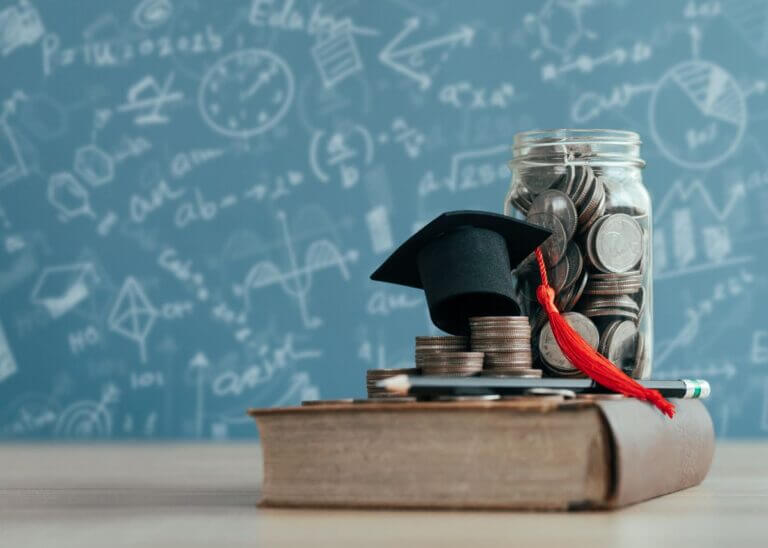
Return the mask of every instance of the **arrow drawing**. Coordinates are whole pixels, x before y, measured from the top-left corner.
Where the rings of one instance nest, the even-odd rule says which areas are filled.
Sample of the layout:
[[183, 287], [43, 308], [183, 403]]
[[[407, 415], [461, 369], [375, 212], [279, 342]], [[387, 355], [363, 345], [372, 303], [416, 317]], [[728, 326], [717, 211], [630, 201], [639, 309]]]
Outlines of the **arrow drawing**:
[[[469, 46], [472, 42], [475, 30], [468, 26], [463, 26], [455, 32], [417, 44], [398, 49], [399, 45], [421, 25], [419, 17], [414, 17], [406, 20], [403, 28], [382, 50], [379, 55], [379, 60], [384, 64], [417, 82], [421, 90], [426, 90], [431, 86], [432, 80], [425, 62], [425, 54], [433, 50], [442, 51], [439, 62], [443, 61], [447, 58], [448, 52], [460, 45]], [[438, 68], [436, 65], [432, 71], [433, 75]]]

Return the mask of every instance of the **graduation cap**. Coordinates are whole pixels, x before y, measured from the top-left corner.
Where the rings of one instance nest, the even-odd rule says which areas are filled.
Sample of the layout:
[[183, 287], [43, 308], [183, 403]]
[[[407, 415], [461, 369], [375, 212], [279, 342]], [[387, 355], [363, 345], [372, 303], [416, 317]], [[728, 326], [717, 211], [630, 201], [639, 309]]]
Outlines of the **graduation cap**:
[[469, 330], [468, 318], [476, 316], [518, 315], [521, 310], [514, 299], [512, 270], [551, 234], [549, 230], [505, 215], [478, 211], [453, 211], [441, 214], [402, 244], [371, 276], [372, 280], [392, 283], [424, 290], [433, 324], [446, 332], [458, 335], [467, 334]]

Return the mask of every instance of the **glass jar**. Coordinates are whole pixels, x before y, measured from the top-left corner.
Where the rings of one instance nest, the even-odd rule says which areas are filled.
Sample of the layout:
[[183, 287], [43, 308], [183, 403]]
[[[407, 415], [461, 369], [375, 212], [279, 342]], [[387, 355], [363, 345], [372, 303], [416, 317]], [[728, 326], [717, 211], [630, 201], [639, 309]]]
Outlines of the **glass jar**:
[[[556, 292], [556, 304], [572, 326], [596, 349], [632, 377], [642, 379], [650, 378], [653, 334], [652, 318], [651, 199], [643, 183], [639, 135], [631, 131], [559, 129], [527, 131], [514, 137], [511, 186], [505, 200], [504, 210], [506, 214], [549, 228], [554, 233], [542, 246], [550, 283]], [[531, 321], [533, 350], [540, 366], [548, 376], [584, 376], [561, 353], [554, 340], [545, 314], [536, 300], [535, 291], [541, 280], [532, 255], [515, 270], [516, 289], [519, 304]]]

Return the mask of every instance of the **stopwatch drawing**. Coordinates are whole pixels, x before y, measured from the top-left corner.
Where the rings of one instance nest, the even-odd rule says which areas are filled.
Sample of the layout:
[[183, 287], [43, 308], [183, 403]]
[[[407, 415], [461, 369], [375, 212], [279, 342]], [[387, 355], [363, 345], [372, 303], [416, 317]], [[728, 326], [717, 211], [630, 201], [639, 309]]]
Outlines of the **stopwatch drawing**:
[[285, 61], [270, 51], [259, 49], [247, 49], [231, 53], [218, 60], [208, 71], [202, 79], [198, 93], [198, 105], [203, 119], [214, 131], [230, 137], [247, 138], [264, 132], [275, 126], [287, 112], [293, 102], [294, 92], [294, 78], [290, 68]]

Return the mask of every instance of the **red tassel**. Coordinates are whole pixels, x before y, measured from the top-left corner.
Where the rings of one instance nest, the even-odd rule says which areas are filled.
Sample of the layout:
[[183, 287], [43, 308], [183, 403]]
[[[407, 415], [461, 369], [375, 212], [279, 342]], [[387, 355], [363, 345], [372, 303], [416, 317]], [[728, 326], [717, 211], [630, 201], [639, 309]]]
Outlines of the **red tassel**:
[[646, 389], [586, 343], [578, 333], [574, 331], [558, 310], [554, 302], [555, 292], [548, 282], [546, 267], [541, 250], [537, 248], [535, 252], [541, 276], [541, 284], [537, 289], [537, 299], [547, 313], [552, 331], [560, 349], [571, 363], [593, 380], [602, 386], [615, 392], [652, 403], [671, 419], [676, 411], [674, 405], [663, 397], [657, 390]]

